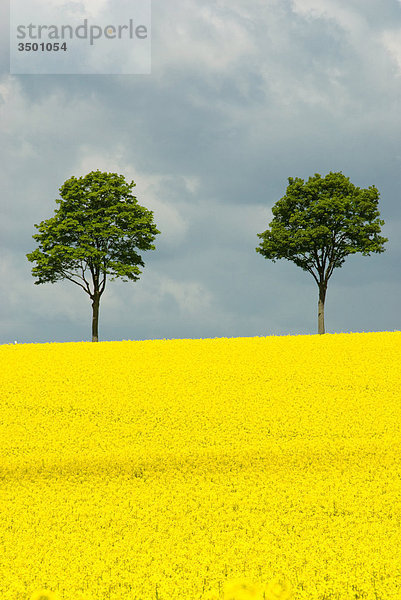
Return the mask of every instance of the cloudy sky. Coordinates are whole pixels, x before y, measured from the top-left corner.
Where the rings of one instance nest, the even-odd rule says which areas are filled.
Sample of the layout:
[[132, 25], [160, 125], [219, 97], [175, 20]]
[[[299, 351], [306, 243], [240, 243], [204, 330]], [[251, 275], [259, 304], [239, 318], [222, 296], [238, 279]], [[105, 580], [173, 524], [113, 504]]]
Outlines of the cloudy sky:
[[162, 234], [156, 238], [156, 251], [143, 253], [145, 267], [138, 283], [109, 282], [100, 305], [100, 340], [255, 336], [317, 333], [317, 287], [312, 277], [288, 261], [269, 262], [254, 251], [259, 242], [257, 235], [269, 226], [272, 205], [284, 195], [289, 178], [341, 171], [360, 187], [376, 186], [380, 192], [380, 211], [385, 223], [382, 234], [389, 238], [386, 252], [368, 257], [350, 256], [329, 282], [326, 304], [326, 328], [328, 332], [401, 330], [401, 0], [152, 0], [152, 71], [150, 75], [10, 75], [8, 2], [1, 0], [0, 153], [1, 184], [0, 255], [0, 343], [52, 342], [90, 340], [91, 308], [88, 296], [70, 281], [36, 286], [25, 254], [34, 250], [34, 224], [52, 216], [59, 188], [66, 179], [96, 170], [116, 172], [137, 183], [135, 191], [139, 203], [154, 211], [154, 219]]

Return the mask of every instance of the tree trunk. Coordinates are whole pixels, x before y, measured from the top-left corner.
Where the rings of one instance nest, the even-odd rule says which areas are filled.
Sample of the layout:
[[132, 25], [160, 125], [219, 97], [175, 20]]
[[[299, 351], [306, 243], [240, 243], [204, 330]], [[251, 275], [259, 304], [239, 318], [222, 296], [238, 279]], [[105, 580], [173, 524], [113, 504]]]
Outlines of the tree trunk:
[[322, 283], [319, 287], [318, 311], [318, 334], [324, 334], [325, 332], [324, 317], [324, 308], [327, 286], [326, 286]]
[[98, 342], [98, 323], [99, 313], [100, 295], [98, 292], [94, 292], [93, 296], [91, 296], [92, 300], [92, 342]]

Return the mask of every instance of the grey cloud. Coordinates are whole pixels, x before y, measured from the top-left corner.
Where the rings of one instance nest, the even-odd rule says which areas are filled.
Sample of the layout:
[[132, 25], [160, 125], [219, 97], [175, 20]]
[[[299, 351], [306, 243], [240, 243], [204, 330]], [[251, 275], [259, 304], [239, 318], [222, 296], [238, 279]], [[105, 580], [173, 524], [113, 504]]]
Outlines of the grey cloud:
[[[271, 218], [271, 206], [284, 194], [288, 177], [341, 170], [362, 188], [374, 184], [381, 192], [381, 211], [386, 223], [383, 233], [390, 238], [387, 252], [375, 257], [352, 257], [333, 276], [328, 288], [327, 321], [328, 331], [399, 329], [400, 263], [400, 127], [399, 112], [400, 80], [396, 61], [385, 46], [383, 35], [400, 27], [399, 5], [393, 1], [386, 4], [314, 0], [291, 2], [180, 2], [153, 0], [153, 71], [151, 76], [2, 77], [0, 89], [12, 95], [0, 105], [2, 145], [1, 251], [9, 256], [2, 269], [9, 286], [3, 288], [3, 309], [0, 342], [8, 342], [15, 327], [25, 341], [89, 339], [89, 301], [75, 285], [34, 286], [24, 254], [33, 248], [33, 223], [51, 216], [60, 184], [83, 167], [125, 172], [137, 180], [138, 201], [152, 209], [163, 233], [156, 239], [157, 251], [144, 256], [146, 267], [137, 284], [110, 283], [102, 300], [100, 330], [101, 339], [254, 335], [315, 332], [317, 294], [315, 281], [306, 273], [283, 260], [273, 265], [256, 254], [257, 233], [266, 229]], [[62, 298], [77, 300], [77, 312], [70, 312]], [[24, 311], [24, 301], [35, 308]], [[15, 290], [24, 298], [16, 303]]]

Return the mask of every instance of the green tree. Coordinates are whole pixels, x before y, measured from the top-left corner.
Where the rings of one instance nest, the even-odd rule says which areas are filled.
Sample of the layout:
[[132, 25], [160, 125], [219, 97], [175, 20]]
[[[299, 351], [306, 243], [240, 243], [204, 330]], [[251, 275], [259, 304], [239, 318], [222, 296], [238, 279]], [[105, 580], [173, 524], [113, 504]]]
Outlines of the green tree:
[[34, 284], [51, 283], [66, 279], [80, 286], [89, 296], [92, 302], [92, 341], [98, 341], [98, 324], [100, 299], [105, 289], [107, 275], [112, 280], [120, 278], [124, 281], [137, 281], [141, 273], [140, 266], [145, 267], [138, 250], [155, 250], [152, 243], [159, 232], [153, 222], [153, 212], [139, 205], [132, 191], [136, 184], [127, 182], [123, 176], [113, 173], [104, 173], [97, 170], [79, 178], [72, 177], [65, 182], [59, 190], [61, 198], [55, 201], [60, 206], [54, 211], [56, 216], [35, 225], [39, 232], [32, 237], [40, 244], [37, 249], [27, 255], [28, 260], [36, 265], [32, 269], [32, 275], [37, 278]]
[[262, 240], [256, 251], [266, 258], [274, 262], [278, 259], [286, 259], [310, 273], [316, 281], [319, 290], [318, 309], [318, 334], [325, 333], [324, 319], [324, 307], [328, 282], [335, 268], [341, 267], [348, 255], [358, 253], [369, 256], [371, 252], [380, 253], [384, 251], [383, 244], [389, 240], [379, 235], [383, 224], [378, 209], [379, 192], [373, 185], [364, 190], [355, 186], [340, 172], [331, 172], [323, 178], [318, 173], [306, 181], [299, 178], [288, 178], [289, 184], [284, 197], [277, 201], [272, 210], [274, 218], [265, 232], [256, 235]]

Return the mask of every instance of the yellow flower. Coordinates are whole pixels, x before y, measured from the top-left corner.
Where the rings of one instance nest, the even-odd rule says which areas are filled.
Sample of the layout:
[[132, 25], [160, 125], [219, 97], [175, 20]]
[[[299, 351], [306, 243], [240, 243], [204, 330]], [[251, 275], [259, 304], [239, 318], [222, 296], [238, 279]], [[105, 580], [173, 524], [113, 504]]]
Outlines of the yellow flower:
[[266, 600], [289, 600], [293, 595], [293, 591], [289, 582], [282, 577], [277, 577], [267, 584], [265, 590], [266, 596]]
[[[55, 600], [54, 592], [71, 600], [167, 600], [171, 599], [224, 600], [222, 585], [233, 577], [246, 578], [261, 586], [260, 592], [244, 582], [226, 588], [226, 597], [252, 600], [315, 600], [328, 597], [349, 600], [343, 589], [353, 589], [366, 598], [398, 599], [399, 547], [392, 542], [394, 526], [391, 518], [400, 502], [394, 475], [399, 469], [400, 376], [401, 332], [254, 338], [50, 344], [0, 345], [0, 424], [0, 472], [11, 495], [0, 495], [0, 538], [5, 549], [1, 556], [3, 571], [19, 574], [0, 581], [0, 600], [31, 600], [31, 594], [41, 588], [54, 589], [35, 593], [32, 600]], [[375, 543], [360, 545], [370, 522]], [[26, 556], [33, 543], [42, 551]], [[368, 565], [375, 564], [375, 573], [369, 573]], [[284, 581], [289, 577], [295, 594]]]
[[219, 591], [212, 589], [214, 590], [210, 590], [207, 592], [202, 596], [202, 600], [220, 600], [220, 596], [218, 592]]
[[59, 600], [59, 598], [58, 594], [50, 590], [43, 589], [37, 591], [32, 594], [30, 600]]
[[226, 582], [224, 589], [224, 600], [258, 600], [262, 598], [260, 592], [260, 588], [247, 580], [243, 579], [236, 579]]

